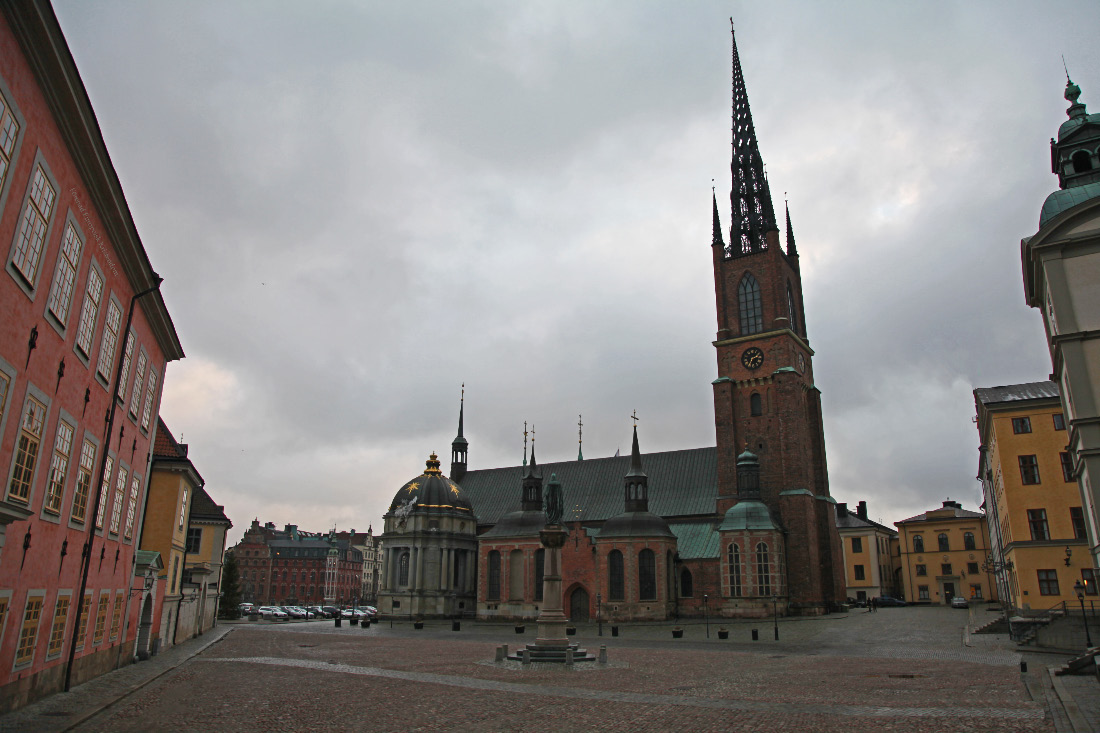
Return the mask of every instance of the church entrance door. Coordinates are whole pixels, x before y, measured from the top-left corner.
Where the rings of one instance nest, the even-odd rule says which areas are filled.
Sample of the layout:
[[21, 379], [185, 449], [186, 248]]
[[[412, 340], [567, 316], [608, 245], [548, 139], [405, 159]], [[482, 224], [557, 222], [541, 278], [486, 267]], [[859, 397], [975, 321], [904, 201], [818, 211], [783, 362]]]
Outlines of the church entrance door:
[[572, 622], [589, 621], [589, 593], [582, 587], [578, 587], [572, 593], [570, 599], [570, 619]]

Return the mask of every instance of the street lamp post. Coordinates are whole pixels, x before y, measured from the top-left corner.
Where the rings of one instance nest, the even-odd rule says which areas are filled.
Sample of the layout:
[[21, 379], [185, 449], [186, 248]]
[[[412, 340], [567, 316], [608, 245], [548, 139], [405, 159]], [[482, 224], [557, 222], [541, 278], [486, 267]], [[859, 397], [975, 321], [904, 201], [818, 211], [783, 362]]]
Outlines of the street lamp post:
[[704, 593], [703, 601], [704, 599], [704, 612], [706, 628], [706, 636], [709, 640], [709, 618], [708, 599], [708, 595]]
[[773, 614], [774, 634], [774, 638], [777, 642], [779, 639], [778, 625], [777, 618], [777, 607], [778, 597], [773, 595]]
[[1080, 603], [1082, 612], [1082, 618], [1086, 633], [1087, 647], [1090, 648], [1093, 646], [1090, 633], [1086, 615], [1085, 616], [1084, 597], [1085, 586], [1078, 579], [1075, 583], [1074, 588]]
[[602, 636], [602, 593], [597, 593], [597, 611], [598, 633], [599, 636]]

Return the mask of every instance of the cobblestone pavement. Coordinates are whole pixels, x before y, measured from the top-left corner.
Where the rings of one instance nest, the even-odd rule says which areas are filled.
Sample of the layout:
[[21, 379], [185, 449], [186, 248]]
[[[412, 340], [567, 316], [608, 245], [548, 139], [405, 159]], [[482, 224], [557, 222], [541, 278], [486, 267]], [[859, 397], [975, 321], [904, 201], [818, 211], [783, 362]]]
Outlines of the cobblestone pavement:
[[[967, 613], [937, 608], [908, 608], [779, 622], [780, 641], [774, 641], [772, 621], [726, 623], [731, 639], [718, 641], [716, 624], [687, 624], [684, 639], [672, 641], [668, 624], [622, 626], [620, 637], [598, 636], [596, 624], [581, 626], [578, 641], [592, 652], [606, 644], [611, 664], [565, 667], [493, 662], [496, 648], [503, 643], [513, 648], [534, 640], [534, 624], [521, 636], [509, 626], [463, 622], [461, 632], [451, 631], [449, 622], [430, 622], [419, 632], [404, 622], [335, 628], [332, 622], [239, 624], [228, 637], [178, 666], [169, 666], [137, 691], [82, 722], [20, 711], [19, 726], [0, 717], [0, 730], [146, 731], [163, 725], [182, 730], [345, 730], [368, 727], [375, 731], [535, 731], [551, 722], [556, 730], [660, 731], [687, 726], [700, 730], [775, 731], [1075, 731], [1066, 717], [1047, 712], [1047, 692], [1058, 705], [1057, 691], [1041, 686], [1046, 667], [1035, 657], [1027, 676], [1019, 672], [1020, 655], [1004, 636], [966, 636]], [[176, 649], [147, 662], [126, 668], [107, 677], [157, 664]], [[1060, 678], [1075, 686], [1095, 678]], [[761, 640], [750, 641], [753, 627]]]

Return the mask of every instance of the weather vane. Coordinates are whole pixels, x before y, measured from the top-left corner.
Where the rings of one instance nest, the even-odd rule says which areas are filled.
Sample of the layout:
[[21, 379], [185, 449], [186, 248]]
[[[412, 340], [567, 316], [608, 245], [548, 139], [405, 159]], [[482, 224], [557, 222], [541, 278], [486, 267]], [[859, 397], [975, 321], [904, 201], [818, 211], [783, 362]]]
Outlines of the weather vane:
[[527, 438], [528, 436], [527, 421], [524, 421], [524, 430], [523, 434], [524, 438], [524, 452], [523, 465], [526, 466], [527, 464]]
[[583, 454], [582, 450], [583, 442], [583, 435], [582, 431], [583, 427], [582, 417], [579, 413], [578, 418], [578, 461], [583, 460]]

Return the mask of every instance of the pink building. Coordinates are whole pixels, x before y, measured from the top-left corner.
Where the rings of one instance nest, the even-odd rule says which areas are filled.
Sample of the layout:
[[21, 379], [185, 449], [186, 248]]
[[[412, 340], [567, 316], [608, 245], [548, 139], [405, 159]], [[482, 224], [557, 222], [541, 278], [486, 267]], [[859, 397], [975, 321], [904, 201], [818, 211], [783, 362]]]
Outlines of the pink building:
[[[166, 363], [184, 355], [158, 288], [159, 282], [138, 235], [85, 90], [51, 6], [44, 0], [3, 4], [0, 14], [0, 250], [5, 254], [0, 281], [0, 463], [4, 481], [0, 504], [0, 713], [63, 688], [72, 657], [72, 685], [134, 659], [138, 630], [155, 620], [160, 559], [135, 553], [140, 535], [151, 452]], [[77, 612], [82, 588], [85, 610], [77, 627]], [[86, 579], [82, 549], [90, 541]]]

